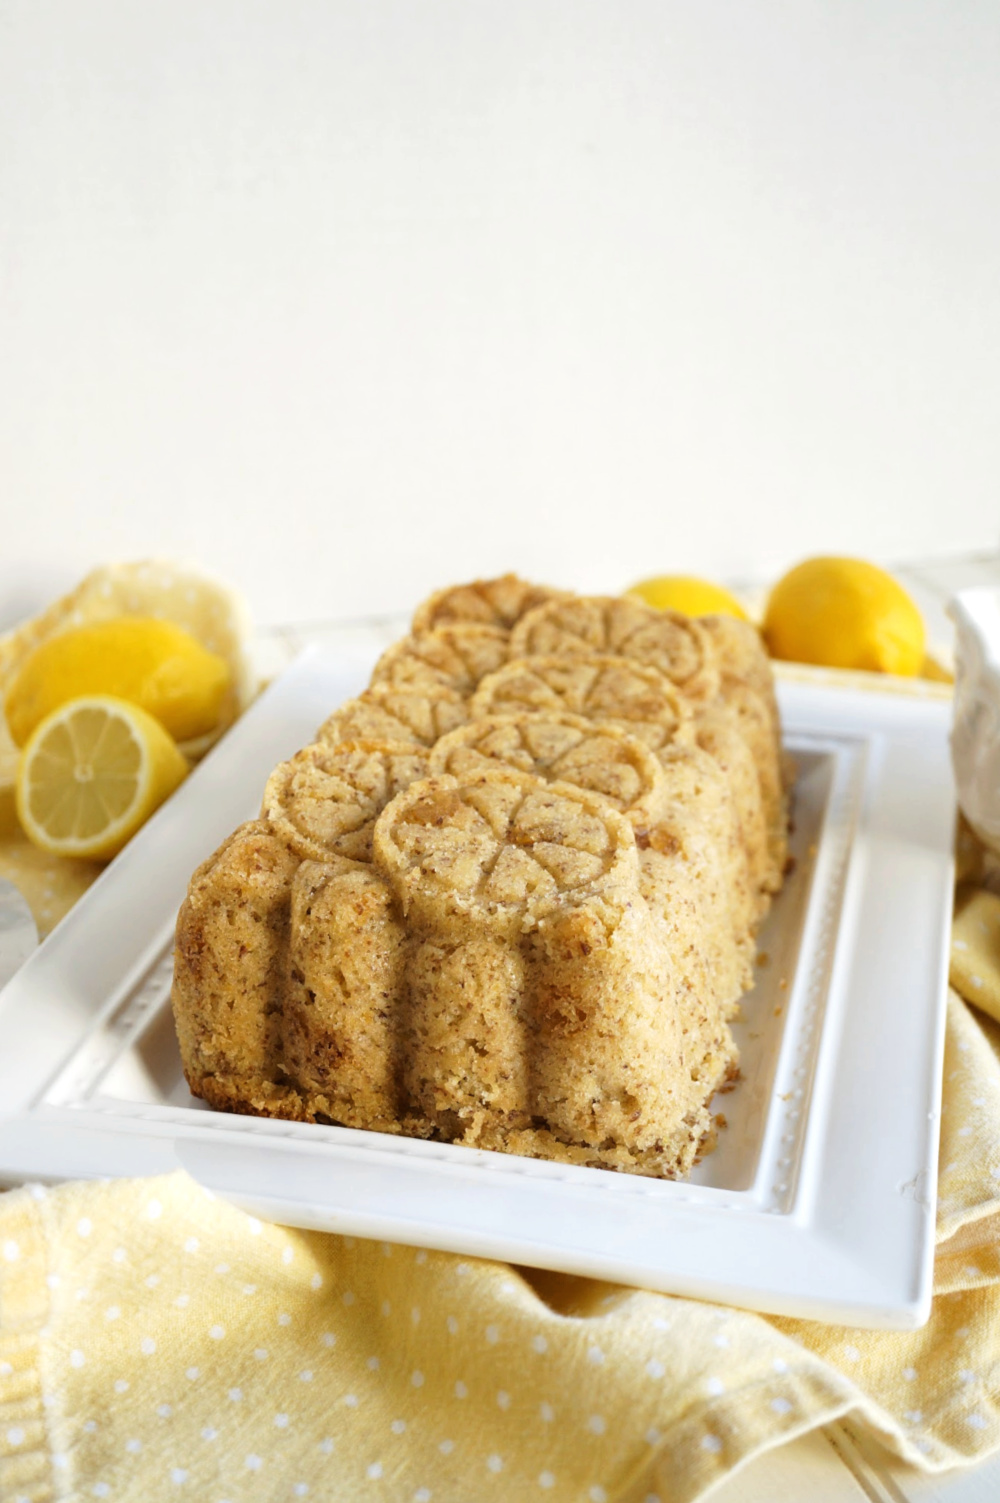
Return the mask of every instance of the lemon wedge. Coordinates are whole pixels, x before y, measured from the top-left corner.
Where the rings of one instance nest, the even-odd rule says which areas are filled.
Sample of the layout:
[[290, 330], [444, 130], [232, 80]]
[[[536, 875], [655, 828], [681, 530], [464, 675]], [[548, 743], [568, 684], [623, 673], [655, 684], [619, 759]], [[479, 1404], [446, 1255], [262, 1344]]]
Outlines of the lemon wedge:
[[693, 576], [663, 575], [640, 581], [626, 592], [628, 597], [638, 599], [658, 610], [673, 610], [690, 617], [712, 614], [727, 614], [746, 620], [746, 613], [737, 599], [727, 590], [711, 582]]
[[862, 560], [842, 557], [813, 557], [796, 566], [779, 580], [770, 593], [762, 629], [769, 652], [776, 658], [828, 666], [908, 676], [918, 676], [925, 662], [925, 628], [919, 609], [900, 584], [882, 568]]
[[42, 849], [56, 855], [103, 859], [112, 858], [187, 775], [188, 764], [161, 724], [142, 709], [114, 696], [96, 695], [74, 699], [58, 708], [36, 727], [20, 759], [16, 792], [17, 814], [28, 838]]
[[230, 683], [230, 668], [223, 658], [205, 649], [194, 637], [173, 622], [147, 617], [123, 617], [113, 620], [91, 623], [63, 631], [36, 646], [21, 664], [7, 690], [3, 708], [13, 740], [22, 747], [39, 723], [56, 708], [83, 695], [106, 694], [130, 701], [158, 720], [174, 741], [189, 741], [210, 732], [219, 722], [223, 700]]

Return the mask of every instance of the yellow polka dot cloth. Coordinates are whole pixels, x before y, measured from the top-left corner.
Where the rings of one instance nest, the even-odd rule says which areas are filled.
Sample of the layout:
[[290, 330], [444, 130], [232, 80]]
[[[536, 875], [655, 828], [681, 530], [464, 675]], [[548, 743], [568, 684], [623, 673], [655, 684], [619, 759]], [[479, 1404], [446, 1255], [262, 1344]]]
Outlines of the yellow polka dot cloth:
[[[951, 994], [949, 1008], [936, 1296], [929, 1325], [909, 1335], [874, 1333], [793, 1321], [480, 1260], [261, 1224], [184, 1177], [22, 1188], [0, 1198], [0, 1499], [41, 1501], [97, 1497], [139, 1503], [170, 1499], [369, 1499], [416, 1503], [474, 1503], [531, 1498], [602, 1503], [687, 1503], [752, 1454], [851, 1412], [905, 1459], [939, 1469], [973, 1460], [1000, 1446], [1000, 1028]], [[980, 949], [993, 986], [1000, 985], [1000, 951]]]

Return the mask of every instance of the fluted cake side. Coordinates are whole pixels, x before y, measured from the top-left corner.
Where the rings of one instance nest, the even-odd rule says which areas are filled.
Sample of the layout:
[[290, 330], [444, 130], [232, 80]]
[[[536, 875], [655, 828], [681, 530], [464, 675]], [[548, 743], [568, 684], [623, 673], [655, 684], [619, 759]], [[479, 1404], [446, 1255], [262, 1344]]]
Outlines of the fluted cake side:
[[711, 1098], [738, 1070], [729, 1023], [751, 978], [755, 930], [781, 880], [786, 818], [778, 722], [769, 665], [753, 628], [662, 615], [632, 603], [567, 595], [506, 577], [440, 592], [418, 611], [413, 632], [383, 655], [364, 694], [333, 712], [314, 743], [274, 770], [258, 818], [239, 828], [195, 874], [178, 918], [172, 1000], [185, 1071], [191, 1090], [222, 1110], [341, 1124], [668, 1177], [683, 1175], [712, 1140]]

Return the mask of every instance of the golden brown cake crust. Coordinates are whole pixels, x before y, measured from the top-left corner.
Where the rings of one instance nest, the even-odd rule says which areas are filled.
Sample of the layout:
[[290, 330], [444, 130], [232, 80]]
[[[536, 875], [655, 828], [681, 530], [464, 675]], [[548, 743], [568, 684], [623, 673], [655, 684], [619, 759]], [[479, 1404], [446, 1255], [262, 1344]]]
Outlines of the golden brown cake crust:
[[396, 689], [434, 694], [442, 688], [467, 695], [473, 691], [481, 678], [500, 667], [507, 659], [509, 632], [494, 625], [455, 622], [398, 641], [382, 655], [372, 673], [372, 684], [386, 683]]
[[379, 682], [371, 686], [359, 696], [335, 710], [319, 729], [316, 740], [331, 744], [346, 740], [363, 739], [410, 740], [420, 745], [430, 746], [442, 735], [468, 720], [468, 698], [457, 690], [443, 686], [423, 689], [412, 689]]
[[509, 630], [525, 612], [550, 599], [569, 598], [566, 592], [526, 582], [511, 572], [492, 579], [475, 581], [436, 592], [418, 607], [413, 619], [412, 630], [416, 635], [451, 622], [469, 622], [500, 627]]
[[671, 611], [658, 611], [625, 597], [579, 597], [568, 600], [548, 602], [525, 614], [511, 633], [511, 657], [569, 653], [608, 654], [632, 659], [656, 668], [692, 701], [712, 700], [718, 693], [720, 680], [716, 651], [710, 636], [697, 621]]
[[663, 800], [664, 780], [661, 765], [645, 743], [615, 725], [597, 723], [585, 717], [566, 713], [518, 713], [479, 718], [439, 739], [429, 754], [430, 774], [451, 774], [460, 778], [477, 771], [504, 766], [551, 782], [559, 780], [598, 794], [632, 819], [653, 821]]
[[275, 1079], [280, 1046], [275, 1009], [283, 991], [287, 957], [290, 889], [298, 859], [262, 820], [241, 826], [195, 873], [177, 921], [172, 999], [185, 1073], [192, 1090], [217, 1105], [266, 1111]]
[[698, 624], [627, 601], [565, 595], [508, 575], [440, 592], [419, 608], [411, 635], [383, 653], [368, 689], [330, 715], [314, 743], [273, 771], [259, 818], [243, 826], [195, 873], [178, 919], [172, 999], [185, 1071], [192, 1089], [219, 1109], [342, 1124], [666, 1177], [683, 1175], [712, 1139], [711, 1096], [737, 1069], [728, 1022], [750, 977], [754, 929], [781, 875], [785, 811], [773, 685], [755, 633], [721, 621]]
[[469, 704], [469, 718], [475, 720], [490, 715], [531, 711], [562, 711], [585, 716], [595, 722], [618, 724], [657, 750], [668, 744], [694, 742], [694, 708], [656, 668], [614, 656], [576, 652], [565, 656], [556, 654], [514, 659], [494, 674], [484, 677]]
[[370, 861], [373, 829], [376, 818], [393, 796], [428, 771], [428, 757], [423, 748], [402, 742], [368, 739], [312, 744], [275, 769], [266, 785], [261, 812], [276, 834], [303, 860], [326, 861], [338, 856], [361, 861]]

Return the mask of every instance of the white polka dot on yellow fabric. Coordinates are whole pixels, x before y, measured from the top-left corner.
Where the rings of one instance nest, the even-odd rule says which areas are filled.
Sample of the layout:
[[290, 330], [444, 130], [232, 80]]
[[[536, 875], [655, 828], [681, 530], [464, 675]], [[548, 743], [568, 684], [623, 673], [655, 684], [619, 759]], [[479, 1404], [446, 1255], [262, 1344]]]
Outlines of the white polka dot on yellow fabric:
[[[942, 1195], [967, 1232], [938, 1251], [950, 1288], [923, 1333], [864, 1334], [776, 1319], [555, 1275], [535, 1276], [482, 1260], [369, 1241], [263, 1226], [176, 1175], [158, 1181], [60, 1187], [45, 1202], [49, 1257], [35, 1257], [36, 1231], [6, 1214], [22, 1192], [0, 1198], [0, 1250], [18, 1243], [16, 1261], [0, 1260], [0, 1281], [38, 1262], [40, 1278], [62, 1275], [62, 1292], [50, 1294], [60, 1408], [99, 1417], [100, 1429], [75, 1427], [64, 1492], [97, 1452], [115, 1497], [146, 1465], [172, 1497], [171, 1467], [189, 1473], [176, 1495], [193, 1497], [208, 1474], [207, 1503], [240, 1499], [263, 1487], [273, 1497], [399, 1497], [402, 1503], [446, 1503], [449, 1498], [551, 1497], [554, 1503], [607, 1503], [627, 1486], [636, 1499], [662, 1497], [667, 1473], [702, 1491], [759, 1448], [822, 1422], [848, 1405], [858, 1425], [871, 1413], [911, 1462], [929, 1457], [937, 1468], [981, 1455], [1000, 1441], [988, 1394], [1000, 1327], [1000, 1256], [995, 1252], [1000, 1133], [983, 1149], [1000, 1107], [1000, 1085], [988, 1079], [993, 1046], [972, 1022], [964, 1035], [949, 1023], [949, 1065], [961, 1070], [944, 1113], [942, 1165], [955, 1167]], [[991, 1206], [977, 1241], [977, 1206], [975, 1186]]]

